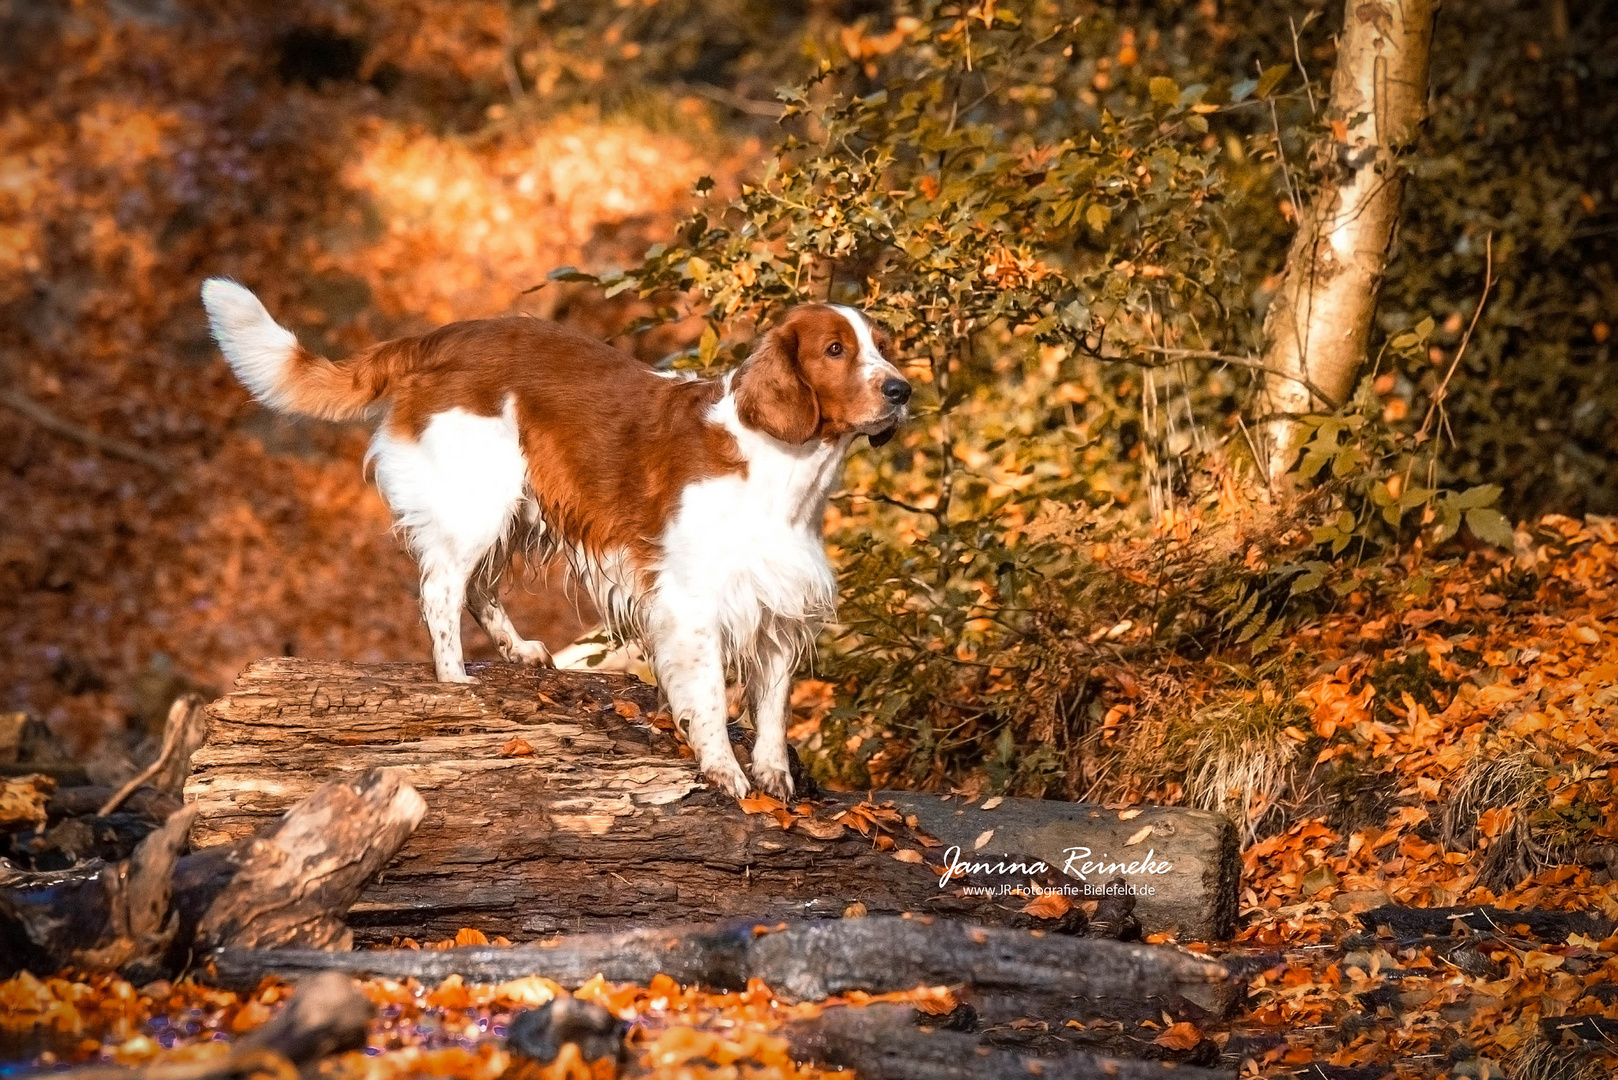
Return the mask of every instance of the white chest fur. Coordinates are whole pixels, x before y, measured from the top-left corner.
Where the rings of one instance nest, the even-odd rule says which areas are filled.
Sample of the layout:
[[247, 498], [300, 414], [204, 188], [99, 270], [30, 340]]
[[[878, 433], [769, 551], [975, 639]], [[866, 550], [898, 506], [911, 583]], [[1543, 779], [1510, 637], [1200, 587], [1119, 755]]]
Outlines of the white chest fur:
[[838, 480], [849, 439], [794, 447], [743, 427], [736, 419], [733, 400], [727, 395], [710, 412], [709, 419], [728, 428], [747, 464], [746, 475], [729, 475], [700, 481], [687, 488], [664, 533], [657, 588], [663, 599], [697, 610], [718, 629], [728, 665], [747, 667], [760, 644], [772, 643], [795, 656], [801, 655], [835, 607], [835, 578], [824, 552], [823, 524], [826, 499]]

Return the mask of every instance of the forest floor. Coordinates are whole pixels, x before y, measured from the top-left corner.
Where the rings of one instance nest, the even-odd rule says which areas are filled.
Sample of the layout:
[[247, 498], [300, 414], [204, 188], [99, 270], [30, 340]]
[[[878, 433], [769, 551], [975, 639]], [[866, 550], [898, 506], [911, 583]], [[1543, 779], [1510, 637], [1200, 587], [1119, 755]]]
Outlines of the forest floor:
[[[1517, 1077], [1614, 1073], [1618, 1054], [1587, 1058], [1587, 1045], [1572, 1035], [1541, 1036], [1541, 1022], [1579, 1016], [1618, 1018], [1618, 860], [1618, 807], [1610, 769], [1618, 753], [1618, 521], [1550, 518], [1521, 533], [1517, 554], [1475, 554], [1438, 572], [1404, 606], [1350, 606], [1303, 633], [1321, 666], [1301, 694], [1314, 728], [1296, 735], [1315, 752], [1314, 766], [1355, 761], [1357, 782], [1319, 814], [1305, 814], [1244, 852], [1247, 892], [1239, 946], [1282, 953], [1284, 962], [1255, 981], [1244, 1022], [1279, 1036], [1275, 1046], [1252, 1054], [1255, 1066], [1309, 1062], [1395, 1068], [1401, 1076], [1483, 1075], [1478, 1058]], [[1383, 930], [1368, 933], [1356, 914], [1387, 903], [1440, 908], [1467, 905], [1593, 913], [1607, 933], [1536, 933], [1508, 919], [1483, 932], [1454, 929], [1422, 942]], [[1557, 1071], [1562, 1038], [1574, 1045]]]
[[[1300, 696], [1313, 729], [1290, 732], [1315, 770], [1353, 761], [1356, 782], [1319, 813], [1300, 813], [1246, 849], [1241, 929], [1230, 945], [1186, 944], [1197, 951], [1237, 957], [1256, 970], [1247, 1003], [1228, 1030], [1147, 1024], [1142, 1034], [1170, 1045], [1211, 1037], [1243, 1075], [1337, 1077], [1596, 1077], [1618, 1068], [1610, 1040], [1618, 1017], [1618, 819], [1610, 770], [1617, 748], [1618, 520], [1551, 518], [1519, 534], [1519, 550], [1405, 567], [1418, 584], [1404, 604], [1351, 595], [1335, 614], [1298, 632], [1321, 663]], [[109, 975], [39, 980], [25, 976], [0, 985], [0, 1034], [17, 1045], [52, 1046], [60, 1057], [135, 1062], [221, 1054], [217, 1038], [261, 1021], [285, 991], [272, 983], [241, 996], [184, 983], [133, 987]], [[786, 1007], [760, 985], [738, 994], [705, 994], [660, 981], [648, 987], [593, 985], [579, 992], [630, 1021], [635, 1075], [784, 1077], [821, 1075], [792, 1061], [778, 1027], [818, 1008], [858, 1007], [860, 998]], [[454, 979], [436, 987], [373, 981], [365, 989], [383, 1010], [366, 1049], [327, 1066], [334, 1077], [430, 1075], [492, 1080], [512, 1064], [496, 1038], [514, 1009], [544, 1001], [557, 989], [539, 979], [498, 987], [467, 987]], [[1366, 925], [1359, 916], [1390, 904], [1419, 909], [1496, 907], [1525, 913], [1422, 927]], [[460, 944], [486, 941], [474, 925], [461, 932]]]

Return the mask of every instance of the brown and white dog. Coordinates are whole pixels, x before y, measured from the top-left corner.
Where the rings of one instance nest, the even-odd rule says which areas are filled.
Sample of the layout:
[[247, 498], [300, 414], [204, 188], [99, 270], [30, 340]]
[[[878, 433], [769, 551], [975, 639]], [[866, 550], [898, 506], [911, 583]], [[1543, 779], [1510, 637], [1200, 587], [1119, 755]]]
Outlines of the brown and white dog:
[[906, 417], [912, 387], [883, 355], [883, 335], [855, 309], [829, 305], [800, 306], [766, 334], [739, 368], [712, 380], [659, 373], [604, 343], [551, 322], [522, 317], [467, 321], [371, 347], [338, 364], [312, 354], [270, 316], [252, 292], [226, 279], [209, 279], [201, 290], [213, 335], [237, 376], [261, 403], [278, 411], [340, 420], [387, 408], [369, 451], [377, 482], [422, 568], [421, 600], [439, 681], [467, 683], [459, 634], [463, 604], [509, 660], [548, 665], [547, 648], [518, 634], [498, 601], [497, 581], [516, 547], [563, 560], [617, 635], [640, 643], [707, 779], [739, 798], [750, 790], [726, 734], [726, 674], [742, 682], [756, 733], [751, 772], [759, 788], [785, 800], [792, 792], [785, 733], [792, 673], [834, 605], [835, 581], [824, 552], [823, 512], [851, 442], [861, 433], [880, 445]]

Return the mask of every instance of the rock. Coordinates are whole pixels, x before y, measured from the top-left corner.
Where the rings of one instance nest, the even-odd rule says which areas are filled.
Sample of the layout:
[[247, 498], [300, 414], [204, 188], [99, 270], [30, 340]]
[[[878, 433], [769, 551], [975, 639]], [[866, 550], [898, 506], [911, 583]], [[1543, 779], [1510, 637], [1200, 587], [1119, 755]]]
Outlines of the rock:
[[1348, 914], [1356, 914], [1392, 904], [1392, 899], [1389, 893], [1383, 890], [1356, 890], [1340, 894], [1331, 901], [1332, 908], [1339, 913]]

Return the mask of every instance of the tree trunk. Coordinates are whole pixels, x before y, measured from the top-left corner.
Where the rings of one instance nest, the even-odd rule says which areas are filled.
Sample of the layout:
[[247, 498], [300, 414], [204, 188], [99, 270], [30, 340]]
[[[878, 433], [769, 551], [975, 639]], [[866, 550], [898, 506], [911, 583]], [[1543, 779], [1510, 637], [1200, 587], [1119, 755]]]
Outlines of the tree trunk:
[[1330, 133], [1311, 148], [1311, 162], [1321, 172], [1319, 192], [1309, 207], [1297, 207], [1301, 222], [1289, 252], [1283, 284], [1271, 304], [1265, 323], [1267, 373], [1257, 403], [1263, 441], [1260, 466], [1273, 486], [1291, 468], [1302, 442], [1297, 416], [1339, 406], [1350, 397], [1364, 362], [1372, 319], [1405, 188], [1400, 158], [1425, 118], [1429, 55], [1437, 0], [1345, 0], [1345, 17], [1327, 111]]
[[963, 887], [1027, 885], [1025, 869], [975, 872], [940, 887], [941, 867], [953, 860], [1045, 862], [1035, 879], [1074, 890], [1062, 927], [1082, 928], [1086, 901], [1103, 900], [1147, 931], [1174, 931], [1182, 940], [1227, 938], [1234, 925], [1240, 868], [1233, 825], [1220, 814], [1165, 808], [1114, 809], [1051, 801], [1007, 799], [979, 805], [917, 793], [877, 792], [875, 822], [854, 808], [864, 797], [834, 793], [814, 803], [812, 816], [785, 811], [745, 813], [733, 800], [707, 789], [649, 687], [619, 675], [528, 669], [506, 664], [474, 665], [474, 686], [437, 684], [427, 665], [367, 665], [276, 658], [250, 666], [231, 695], [213, 704], [209, 740], [195, 755], [186, 797], [200, 809], [194, 844], [239, 842], [333, 775], [378, 766], [396, 767], [427, 802], [426, 816], [399, 856], [348, 914], [359, 940], [375, 943], [406, 936], [451, 936], [463, 925], [515, 938], [739, 917], [758, 920], [834, 916], [859, 903], [870, 913], [926, 912], [1005, 924], [1054, 925], [1021, 912], [1026, 895], [967, 895]]

